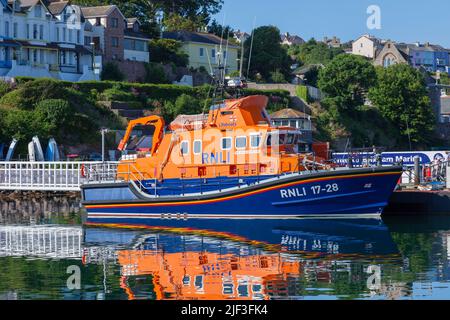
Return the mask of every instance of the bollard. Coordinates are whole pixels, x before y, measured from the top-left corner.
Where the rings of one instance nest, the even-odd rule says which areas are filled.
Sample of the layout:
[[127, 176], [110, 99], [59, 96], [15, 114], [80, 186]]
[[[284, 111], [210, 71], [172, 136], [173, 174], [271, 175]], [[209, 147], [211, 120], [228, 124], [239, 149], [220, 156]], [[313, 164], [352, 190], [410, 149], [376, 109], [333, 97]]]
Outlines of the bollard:
[[449, 189], [450, 189], [450, 162], [447, 162], [447, 165], [445, 166], [446, 170], [446, 188]]
[[421, 157], [417, 156], [415, 157], [414, 158], [414, 184], [415, 186], [419, 186], [421, 181], [420, 176], [420, 158]]

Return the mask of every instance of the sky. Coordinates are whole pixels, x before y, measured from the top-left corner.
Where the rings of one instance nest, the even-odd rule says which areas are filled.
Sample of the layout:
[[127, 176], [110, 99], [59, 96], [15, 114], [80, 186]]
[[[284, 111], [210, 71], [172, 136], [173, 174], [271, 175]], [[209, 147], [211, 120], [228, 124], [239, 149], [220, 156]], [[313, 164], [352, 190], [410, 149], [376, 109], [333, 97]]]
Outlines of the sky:
[[[256, 16], [256, 27], [264, 25], [276, 25], [282, 33], [287, 32], [298, 35], [306, 40], [313, 37], [320, 40], [326, 36], [330, 37], [337, 36], [343, 42], [356, 39], [362, 34], [370, 34], [383, 39], [412, 43], [417, 42], [438, 44], [450, 49], [450, 1], [446, 0], [309, 0], [224, 0], [223, 10], [214, 17], [220, 23], [242, 30], [250, 33]], [[376, 5], [380, 8], [381, 16], [381, 29], [368, 29], [367, 22], [369, 15], [366, 10], [372, 5]]]

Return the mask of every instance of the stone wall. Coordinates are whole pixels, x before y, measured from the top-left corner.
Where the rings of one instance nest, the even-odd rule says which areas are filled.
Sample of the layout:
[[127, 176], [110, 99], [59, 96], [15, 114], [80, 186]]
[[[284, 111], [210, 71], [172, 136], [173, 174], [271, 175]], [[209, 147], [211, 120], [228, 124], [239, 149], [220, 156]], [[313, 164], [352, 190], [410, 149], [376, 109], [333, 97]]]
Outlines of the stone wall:
[[58, 216], [68, 217], [71, 214], [81, 214], [82, 210], [80, 193], [67, 193], [45, 192], [0, 192], [0, 223], [22, 223], [26, 222], [47, 220], [53, 217]]
[[142, 82], [145, 80], [146, 74], [145, 63], [143, 62], [137, 61], [125, 60], [123, 61], [116, 61], [117, 64], [122, 73], [125, 75], [127, 81], [132, 82]]

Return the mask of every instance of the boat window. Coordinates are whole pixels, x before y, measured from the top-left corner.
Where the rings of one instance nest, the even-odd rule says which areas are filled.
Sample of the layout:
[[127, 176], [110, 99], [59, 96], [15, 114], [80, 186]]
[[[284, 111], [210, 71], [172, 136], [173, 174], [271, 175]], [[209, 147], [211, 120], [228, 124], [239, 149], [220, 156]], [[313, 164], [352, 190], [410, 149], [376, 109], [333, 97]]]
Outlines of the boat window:
[[189, 141], [183, 141], [181, 144], [180, 151], [181, 149], [181, 154], [183, 155], [187, 155], [189, 152]]
[[247, 137], [237, 137], [236, 140], [236, 149], [245, 149], [247, 146]]
[[258, 135], [251, 135], [250, 143], [252, 148], [258, 148], [260, 145], [261, 141], [261, 137], [258, 133]]
[[232, 138], [230, 137], [226, 138], [222, 138], [222, 150], [230, 150], [232, 147]]
[[287, 144], [288, 139], [288, 135], [286, 134], [269, 133], [267, 137], [267, 145], [268, 147], [275, 146], [279, 146]]
[[288, 134], [286, 144], [290, 145], [294, 144], [295, 136], [297, 135], [293, 134]]
[[198, 140], [194, 141], [193, 151], [195, 155], [198, 155], [202, 153], [202, 142], [201, 140]]

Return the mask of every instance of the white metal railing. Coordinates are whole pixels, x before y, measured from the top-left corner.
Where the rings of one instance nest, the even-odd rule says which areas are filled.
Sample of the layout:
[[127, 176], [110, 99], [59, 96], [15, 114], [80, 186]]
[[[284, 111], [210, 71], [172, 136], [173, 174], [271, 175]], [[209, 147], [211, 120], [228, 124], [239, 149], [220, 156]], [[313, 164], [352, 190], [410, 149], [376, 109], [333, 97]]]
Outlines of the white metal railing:
[[83, 229], [79, 227], [40, 226], [0, 226], [0, 257], [10, 256], [17, 257], [34, 257], [57, 258], [66, 258], [81, 259], [83, 252]]
[[116, 162], [20, 162], [0, 162], [0, 190], [38, 191], [80, 191], [80, 186], [89, 181], [90, 175], [96, 172], [88, 172], [88, 168], [106, 168], [110, 171], [109, 175], [113, 175], [114, 168], [118, 168]]

